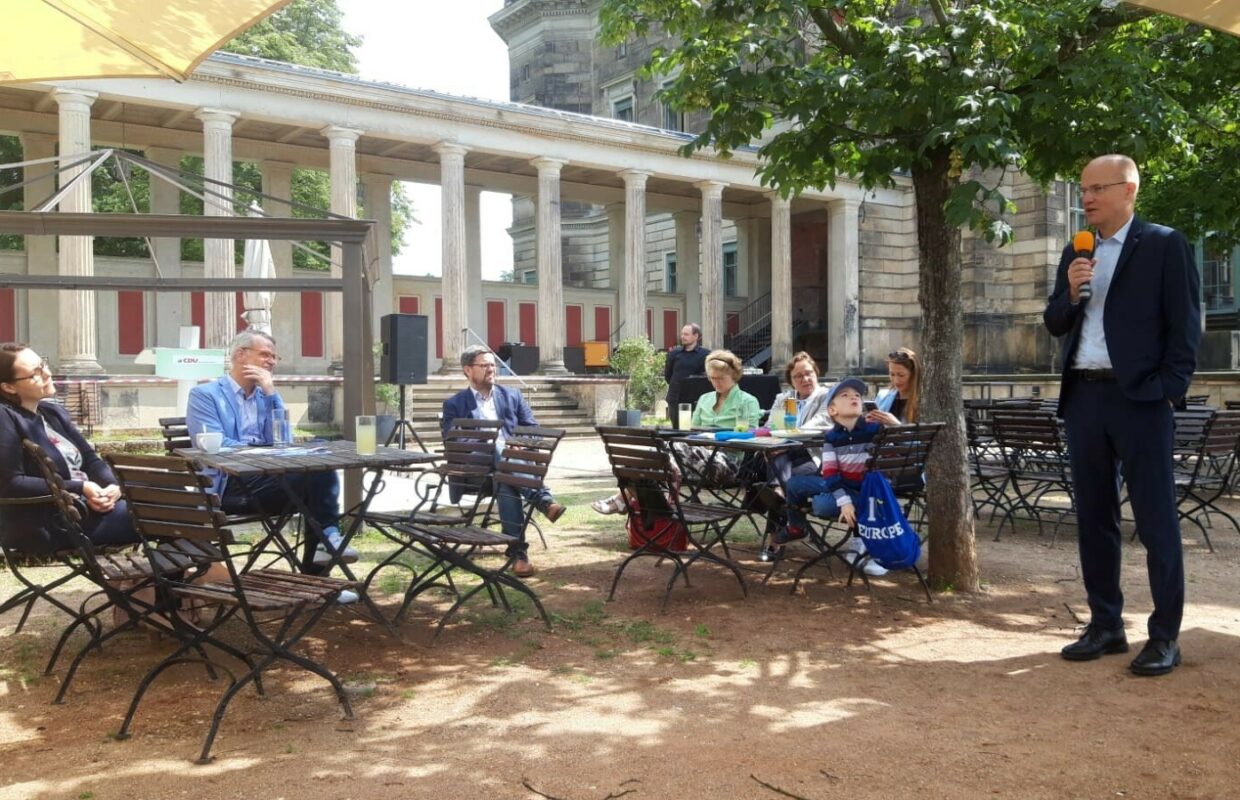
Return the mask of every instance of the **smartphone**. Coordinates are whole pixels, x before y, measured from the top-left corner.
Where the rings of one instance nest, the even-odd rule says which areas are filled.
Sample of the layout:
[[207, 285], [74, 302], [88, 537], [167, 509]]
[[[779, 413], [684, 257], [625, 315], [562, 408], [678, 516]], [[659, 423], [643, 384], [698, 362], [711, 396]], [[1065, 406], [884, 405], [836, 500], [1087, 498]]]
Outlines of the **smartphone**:
[[867, 413], [877, 409], [877, 403], [872, 400], [863, 400], [863, 410]]

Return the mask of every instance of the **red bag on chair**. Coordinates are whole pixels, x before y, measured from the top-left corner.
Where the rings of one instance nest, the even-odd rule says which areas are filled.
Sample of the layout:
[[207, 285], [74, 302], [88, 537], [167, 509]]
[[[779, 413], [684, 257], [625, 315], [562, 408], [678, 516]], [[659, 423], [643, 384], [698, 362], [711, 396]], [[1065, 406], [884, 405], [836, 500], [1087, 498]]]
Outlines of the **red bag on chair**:
[[639, 504], [635, 498], [630, 498], [628, 502], [631, 510], [626, 525], [628, 533], [630, 549], [636, 550], [653, 541], [647, 552], [653, 551], [657, 552], [664, 551], [682, 552], [688, 549], [687, 530], [678, 520], [667, 517], [657, 517], [650, 519], [649, 524], [643, 524], [643, 518]]

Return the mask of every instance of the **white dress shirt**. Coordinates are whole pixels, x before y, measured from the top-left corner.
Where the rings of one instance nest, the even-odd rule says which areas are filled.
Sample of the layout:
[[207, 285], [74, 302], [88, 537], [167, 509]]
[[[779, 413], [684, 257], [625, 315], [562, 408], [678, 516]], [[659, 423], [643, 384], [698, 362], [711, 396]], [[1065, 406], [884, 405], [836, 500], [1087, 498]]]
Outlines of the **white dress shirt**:
[[1112, 369], [1112, 364], [1106, 342], [1103, 317], [1106, 298], [1122, 248], [1129, 232], [1133, 220], [1131, 216], [1128, 221], [1110, 237], [1098, 240], [1094, 255], [1096, 262], [1091, 283], [1092, 297], [1084, 303], [1083, 313], [1084, 317], [1072, 367], [1078, 369]]

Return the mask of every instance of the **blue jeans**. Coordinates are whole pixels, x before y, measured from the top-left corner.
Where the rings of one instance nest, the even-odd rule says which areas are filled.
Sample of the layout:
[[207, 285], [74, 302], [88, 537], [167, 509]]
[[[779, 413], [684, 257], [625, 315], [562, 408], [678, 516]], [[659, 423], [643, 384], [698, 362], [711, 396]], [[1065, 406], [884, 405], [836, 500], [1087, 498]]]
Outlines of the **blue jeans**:
[[[525, 534], [523, 499], [539, 510], [545, 510], [553, 500], [552, 494], [544, 486], [537, 489], [520, 489], [495, 481], [496, 497], [503, 534], [515, 540], [507, 549], [507, 556], [525, 559], [528, 549]], [[494, 458], [497, 465], [499, 460], [498, 452]]]
[[[807, 500], [811, 503], [813, 514], [818, 517], [835, 520], [839, 518], [840, 508], [833, 491], [828, 491], [829, 483], [820, 475], [793, 475], [787, 483], [788, 522], [790, 526], [802, 528], [805, 524], [805, 518], [799, 506]], [[851, 498], [855, 505], [858, 501], [857, 496], [845, 489], [846, 494]]]
[[[243, 479], [230, 477], [225, 485], [221, 506], [224, 511], [231, 514], [258, 513], [276, 515], [291, 509], [293, 505], [279, 476], [257, 476]], [[297, 473], [286, 476], [292, 490], [302, 497], [310, 511], [310, 515], [320, 529], [338, 525], [339, 480], [336, 471]], [[318, 543], [314, 537], [307, 536], [302, 555], [302, 567], [304, 572], [312, 568], [314, 551]]]

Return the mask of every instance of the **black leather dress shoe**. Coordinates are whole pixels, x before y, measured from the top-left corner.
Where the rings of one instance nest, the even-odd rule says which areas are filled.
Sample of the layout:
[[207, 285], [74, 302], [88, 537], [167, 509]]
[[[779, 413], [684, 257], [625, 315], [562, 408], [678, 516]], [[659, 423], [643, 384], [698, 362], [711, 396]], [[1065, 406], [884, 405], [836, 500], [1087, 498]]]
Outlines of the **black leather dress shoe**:
[[1160, 640], [1150, 639], [1130, 665], [1130, 671], [1137, 675], [1146, 676], [1155, 676], [1167, 674], [1181, 663], [1181, 652], [1176, 641], [1172, 640]]
[[1105, 629], [1091, 623], [1087, 626], [1081, 638], [1061, 650], [1061, 654], [1064, 659], [1075, 661], [1095, 660], [1105, 654], [1116, 654], [1128, 652], [1129, 648], [1123, 628]]

